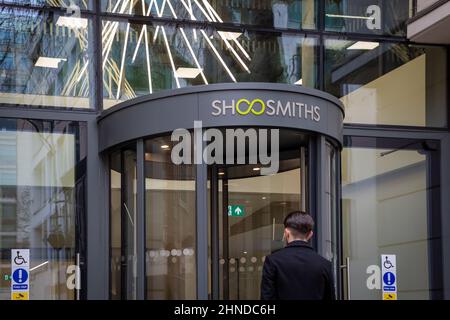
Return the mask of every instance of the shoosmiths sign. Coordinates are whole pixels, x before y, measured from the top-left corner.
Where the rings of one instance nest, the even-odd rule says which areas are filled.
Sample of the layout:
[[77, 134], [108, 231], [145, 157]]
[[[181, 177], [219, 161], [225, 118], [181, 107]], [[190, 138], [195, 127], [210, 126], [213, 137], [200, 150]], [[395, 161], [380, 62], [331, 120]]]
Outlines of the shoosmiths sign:
[[321, 111], [319, 106], [310, 104], [300, 101], [286, 101], [269, 99], [265, 100], [257, 98], [258, 99], [249, 99], [243, 98], [235, 100], [234, 99], [228, 100], [212, 100], [212, 116], [224, 116], [230, 114], [240, 116], [245, 116], [249, 115], [256, 116], [260, 116], [264, 115], [271, 116], [284, 117], [299, 118], [319, 122], [321, 118]]

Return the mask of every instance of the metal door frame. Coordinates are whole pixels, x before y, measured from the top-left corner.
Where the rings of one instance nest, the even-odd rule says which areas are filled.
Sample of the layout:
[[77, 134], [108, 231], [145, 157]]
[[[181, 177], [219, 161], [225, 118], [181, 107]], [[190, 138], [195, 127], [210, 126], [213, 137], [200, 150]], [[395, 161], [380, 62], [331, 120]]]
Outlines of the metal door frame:
[[[323, 201], [325, 201], [325, 187], [328, 176], [323, 171], [325, 165], [326, 157], [325, 147], [328, 140], [325, 136], [318, 134], [311, 134], [309, 137], [309, 143], [305, 149], [308, 155], [305, 162], [306, 168], [302, 170], [306, 175], [300, 174], [300, 179], [305, 178], [305, 189], [300, 191], [306, 194], [304, 195], [306, 211], [310, 213], [316, 222], [315, 229], [315, 234], [319, 234], [320, 227], [320, 213], [323, 208]], [[228, 167], [225, 165], [211, 165], [208, 169], [210, 185], [209, 193], [210, 199], [210, 221], [211, 263], [210, 269], [199, 270], [204, 274], [211, 272], [211, 283], [209, 288], [211, 292], [209, 298], [214, 300], [219, 299], [220, 295], [219, 262], [219, 221], [220, 217], [219, 212], [219, 182], [218, 175], [219, 167]], [[340, 214], [340, 150], [336, 143], [332, 143], [336, 151], [336, 180], [336, 212], [339, 217]], [[225, 238], [228, 233], [228, 217], [224, 215], [222, 224], [223, 246], [223, 258], [228, 262], [228, 242]], [[228, 264], [224, 263], [223, 267], [224, 289], [224, 295], [223, 299], [227, 300], [229, 297], [229, 292], [228, 270]], [[222, 212], [226, 212], [228, 205], [228, 193], [227, 184], [223, 183], [222, 188]], [[312, 246], [320, 253], [323, 245], [317, 237], [313, 237]], [[336, 216], [336, 230], [338, 230], [337, 239], [340, 240], [340, 219]], [[338, 243], [336, 252], [337, 264], [339, 267], [340, 247]], [[339, 292], [341, 285], [340, 279], [336, 279], [336, 291]], [[227, 170], [222, 178], [223, 181], [227, 180]], [[209, 191], [197, 189], [196, 191], [201, 193]], [[300, 186], [302, 187], [302, 181], [299, 181]], [[197, 285], [201, 285], [198, 281]]]
[[[422, 141], [431, 140], [436, 141], [439, 145], [439, 154], [437, 158], [433, 157], [432, 162], [438, 166], [438, 175], [430, 170], [432, 170], [428, 163], [429, 156], [427, 156], [427, 187], [428, 189], [429, 183], [436, 184], [436, 178], [439, 178], [440, 189], [439, 192], [427, 189], [427, 201], [428, 215], [432, 214], [438, 217], [440, 226], [441, 238], [440, 252], [442, 256], [441, 262], [438, 267], [442, 269], [438, 276], [432, 274], [431, 283], [436, 283], [440, 281], [442, 285], [442, 294], [436, 294], [432, 289], [430, 299], [438, 298], [447, 299], [450, 295], [450, 275], [444, 271], [444, 266], [448, 264], [450, 260], [450, 244], [444, 240], [448, 238], [450, 234], [446, 226], [450, 225], [450, 219], [446, 213], [450, 211], [450, 202], [441, 195], [450, 193], [450, 168], [444, 164], [450, 163], [450, 134], [443, 131], [432, 131], [386, 128], [382, 130], [378, 127], [367, 128], [356, 125], [349, 125], [344, 128], [344, 142], [347, 137], [360, 137], [390, 139], [413, 139]], [[337, 295], [341, 299], [348, 299], [344, 292], [344, 285], [349, 290], [349, 276], [348, 259], [344, 259], [342, 247], [343, 233], [342, 217], [340, 213], [338, 216], [339, 233], [340, 270], [340, 281], [341, 285]], [[431, 197], [435, 198], [437, 193], [439, 197], [438, 203], [430, 203], [429, 198]], [[436, 232], [437, 227], [435, 222], [433, 222], [431, 228], [432, 233]], [[340, 186], [339, 191], [340, 206], [342, 206], [342, 198], [341, 193], [342, 189]], [[438, 208], [438, 212], [431, 212], [433, 206]], [[433, 255], [437, 254], [435, 249], [431, 250]], [[347, 278], [344, 283], [344, 270]]]

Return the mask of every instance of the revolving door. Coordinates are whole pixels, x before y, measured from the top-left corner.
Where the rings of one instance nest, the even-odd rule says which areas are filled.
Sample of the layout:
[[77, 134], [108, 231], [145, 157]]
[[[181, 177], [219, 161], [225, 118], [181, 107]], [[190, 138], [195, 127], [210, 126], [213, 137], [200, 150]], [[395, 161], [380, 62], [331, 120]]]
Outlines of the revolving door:
[[343, 106], [339, 100], [323, 92], [299, 86], [258, 83], [242, 83], [201, 86], [163, 92], [125, 102], [103, 112], [98, 121], [100, 151], [107, 161], [110, 187], [109, 207], [110, 217], [110, 299], [259, 299], [261, 275], [265, 257], [283, 246], [283, 219], [292, 210], [305, 210], [316, 220], [315, 233], [311, 243], [315, 250], [333, 263], [338, 293], [341, 286], [338, 274], [340, 243], [340, 151], [342, 147]]

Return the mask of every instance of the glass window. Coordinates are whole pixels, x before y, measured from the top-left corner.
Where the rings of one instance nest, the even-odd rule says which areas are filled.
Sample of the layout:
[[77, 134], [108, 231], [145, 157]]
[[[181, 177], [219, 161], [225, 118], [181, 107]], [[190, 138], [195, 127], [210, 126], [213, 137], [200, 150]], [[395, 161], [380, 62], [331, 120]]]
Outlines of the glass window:
[[121, 151], [113, 153], [110, 157], [110, 197], [111, 233], [111, 280], [110, 288], [111, 290], [111, 299], [115, 300], [119, 300], [123, 297], [121, 295], [122, 283], [121, 273], [123, 262], [122, 258], [121, 229], [122, 224], [121, 203], [122, 191], [121, 187], [122, 183], [122, 166]]
[[[61, 121], [14, 120], [0, 118], [0, 275], [0, 300], [9, 300], [11, 282], [5, 275], [11, 275], [11, 249], [30, 249], [30, 300], [53, 299], [79, 299], [86, 276], [84, 272], [85, 242], [85, 228], [84, 224], [85, 208], [85, 143], [82, 138], [86, 129], [84, 124]], [[77, 284], [76, 275], [81, 276], [81, 289]]]
[[6, 4], [20, 6], [29, 6], [41, 8], [49, 7], [50, 8], [55, 7], [60, 8], [67, 9], [74, 13], [78, 10], [83, 10], [92, 9], [94, 0], [69, 0], [71, 1], [63, 0], [0, 0], [0, 4]]
[[315, 52], [316, 39], [312, 37], [305, 38], [292, 34], [243, 32], [239, 33], [225, 33], [212, 29], [199, 29], [169, 25], [144, 25], [113, 21], [103, 21], [103, 83], [104, 109], [123, 101], [163, 90], [195, 85], [224, 82], [263, 82], [300, 84], [310, 87], [316, 87], [316, 56]]
[[122, 274], [124, 279], [125, 288], [121, 288], [125, 291], [125, 298], [129, 300], [137, 300], [137, 260], [138, 256], [137, 249], [137, 226], [136, 222], [137, 208], [137, 190], [136, 151], [134, 146], [123, 151], [123, 176], [124, 188], [122, 196], [122, 214], [123, 222], [122, 226], [123, 238], [122, 240], [124, 261]]
[[321, 247], [323, 251], [321, 253], [324, 257], [332, 262], [334, 275], [334, 279], [337, 279], [338, 265], [337, 254], [338, 250], [337, 231], [337, 221], [336, 219], [338, 214], [337, 207], [337, 197], [336, 193], [337, 189], [336, 185], [339, 178], [336, 171], [337, 165], [337, 154], [336, 149], [333, 144], [328, 141], [325, 144], [326, 157], [323, 170], [326, 178], [326, 182], [324, 186], [325, 198], [323, 210], [319, 215], [320, 223], [318, 226], [318, 237], [320, 237]]
[[415, 299], [436, 299], [442, 295], [442, 264], [439, 186], [439, 143], [432, 141], [419, 141], [415, 140], [354, 137], [347, 137], [342, 155], [342, 200], [343, 258], [347, 260], [348, 276], [346, 289], [350, 289], [350, 299], [381, 299], [381, 284], [376, 285], [381, 274], [376, 271], [381, 262], [381, 254], [395, 254], [397, 263], [397, 276], [398, 298], [402, 300]]
[[395, 35], [403, 36], [406, 35], [406, 21], [410, 18], [412, 11], [411, 0], [391, 0], [387, 1], [383, 0], [325, 0], [325, 29], [328, 31], [351, 33]]
[[447, 125], [446, 118], [447, 94], [447, 52], [445, 48], [434, 46], [416, 46], [403, 44], [327, 39], [325, 43], [325, 90], [341, 99], [345, 106], [346, 112], [345, 123], [352, 123], [396, 125], [415, 126], [443, 127]]
[[110, 263], [111, 278], [110, 291], [111, 299], [116, 300], [124, 299], [127, 300], [137, 300], [137, 283], [138, 279], [137, 268], [138, 259], [137, 244], [138, 239], [137, 228], [137, 176], [136, 149], [134, 143], [119, 151], [112, 153], [110, 157], [110, 216], [111, 220], [110, 229], [111, 233], [110, 242], [111, 240]]
[[[287, 214], [304, 206], [301, 202], [306, 191], [301, 189], [305, 183], [302, 179], [305, 168], [300, 168], [301, 158], [293, 158], [280, 161], [281, 171], [269, 176], [258, 175], [254, 173], [255, 165], [229, 166], [218, 172], [225, 174], [220, 175], [219, 191], [222, 198], [222, 203], [226, 203], [226, 208], [222, 205], [219, 217], [219, 227], [222, 231], [222, 238], [218, 239], [222, 246], [220, 253], [220, 267], [219, 272], [221, 295], [222, 299], [233, 300], [260, 299], [262, 270], [265, 258], [273, 252], [284, 247], [283, 233], [284, 229], [283, 222]], [[242, 215], [235, 216], [226, 211], [238, 204], [244, 209]], [[300, 150], [290, 150], [292, 155], [300, 156]]]
[[196, 299], [196, 226], [195, 165], [184, 164], [180, 165], [174, 164], [171, 159], [172, 141], [168, 138], [157, 138], [145, 141], [145, 154], [146, 220], [146, 299]]
[[314, 29], [316, 25], [317, 0], [260, 0], [256, 1], [240, 0], [189, 0], [173, 1], [159, 0], [155, 1], [151, 0], [132, 1], [124, 0], [102, 0], [102, 10], [113, 13], [140, 15], [158, 17], [171, 18], [179, 20], [186, 20], [254, 25], [264, 27], [302, 29]]
[[78, 108], [88, 108], [94, 104], [89, 100], [93, 95], [89, 88], [94, 88], [90, 60], [90, 34], [89, 30], [91, 24], [89, 19], [81, 17], [64, 16], [53, 12], [39, 11], [23, 8], [0, 6], [0, 104], [8, 104]]

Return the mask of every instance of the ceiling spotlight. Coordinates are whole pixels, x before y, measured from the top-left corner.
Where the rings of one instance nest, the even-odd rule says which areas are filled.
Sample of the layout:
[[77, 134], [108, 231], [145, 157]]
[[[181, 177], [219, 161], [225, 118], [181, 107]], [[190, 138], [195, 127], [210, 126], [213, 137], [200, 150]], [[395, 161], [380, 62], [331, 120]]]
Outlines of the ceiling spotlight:
[[257, 167], [253, 168], [253, 171], [259, 171], [262, 169], [260, 167]]
[[347, 46], [347, 50], [371, 50], [376, 48], [380, 45], [379, 44], [378, 42], [373, 42], [359, 41], [348, 47]]
[[201, 73], [202, 69], [196, 68], [187, 68], [181, 67], [176, 70], [177, 77], [182, 78], [189, 79], [193, 79], [195, 78]]
[[67, 59], [61, 58], [42, 57], [39, 57], [35, 64], [36, 67], [40, 67], [51, 68], [57, 69], [60, 62], [63, 61], [67, 61]]
[[170, 148], [169, 145], [162, 145], [161, 148], [162, 149], [166, 150]]
[[56, 24], [57, 26], [70, 28], [71, 29], [86, 29], [88, 25], [88, 19], [84, 18], [77, 17], [61, 16], [57, 19]]
[[243, 33], [237, 32], [219, 31], [218, 30], [219, 35], [221, 35], [224, 39], [229, 40], [237, 40], [242, 34]]
[[346, 15], [330, 14], [326, 14], [327, 17], [336, 18], [356, 19], [368, 20], [372, 20], [375, 18], [368, 16], [360, 16]]
[[226, 173], [222, 172], [217, 173], [220, 175], [224, 175]]

